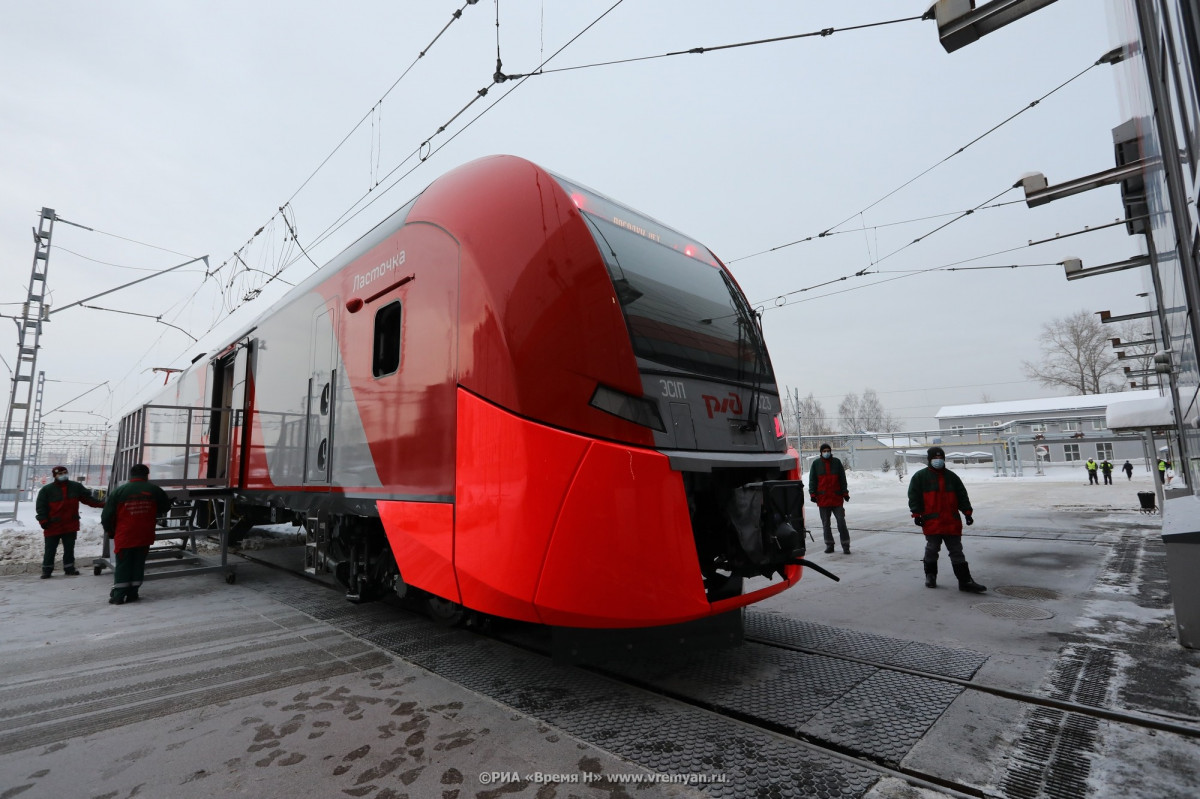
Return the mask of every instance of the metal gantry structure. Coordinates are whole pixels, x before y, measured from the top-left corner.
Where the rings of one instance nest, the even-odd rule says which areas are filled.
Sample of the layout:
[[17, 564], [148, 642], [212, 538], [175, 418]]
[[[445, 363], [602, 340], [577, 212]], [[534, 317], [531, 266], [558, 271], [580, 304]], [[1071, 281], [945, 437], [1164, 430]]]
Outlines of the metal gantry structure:
[[27, 454], [24, 484], [28, 496], [32, 496], [33, 482], [35, 475], [34, 465], [38, 464], [41, 445], [43, 439], [44, 427], [42, 420], [42, 412], [45, 382], [45, 371], [39, 371], [34, 394], [33, 412], [30, 420], [29, 429], [31, 433]]
[[[54, 209], [42, 208], [38, 227], [33, 230], [35, 249], [27, 296], [21, 317], [16, 320], [18, 329], [18, 354], [13, 366], [10, 396], [6, 415], [3, 442], [0, 446], [0, 520], [14, 519], [24, 488], [26, 459], [29, 453], [29, 435], [34, 415], [35, 373], [43, 321], [46, 317], [46, 285], [49, 263], [50, 247], [56, 215]], [[38, 380], [37, 396], [39, 409], [43, 381]]]

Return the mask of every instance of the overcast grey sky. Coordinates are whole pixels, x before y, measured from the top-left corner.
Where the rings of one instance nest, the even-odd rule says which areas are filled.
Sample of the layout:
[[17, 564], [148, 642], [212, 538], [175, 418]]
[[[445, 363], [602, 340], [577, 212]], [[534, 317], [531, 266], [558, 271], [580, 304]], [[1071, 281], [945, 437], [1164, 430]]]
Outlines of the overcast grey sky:
[[[1098, 0], [1062, 0], [951, 55], [942, 50], [932, 21], [908, 21], [856, 30], [841, 28], [920, 16], [932, 0], [740, 0], [590, 0], [499, 2], [499, 41], [504, 73], [529, 73], [552, 54], [546, 70], [641, 58], [645, 60], [560, 71], [492, 86], [497, 56], [496, 1], [241, 1], [3, 3], [0, 9], [0, 313], [16, 313], [25, 297], [38, 212], [44, 206], [96, 233], [58, 224], [48, 279], [52, 306], [59, 306], [205, 254], [217, 277], [196, 265], [89, 304], [155, 316], [200, 338], [217, 323], [245, 324], [288, 288], [278, 280], [247, 304], [243, 297], [289, 261], [283, 280], [299, 283], [314, 267], [286, 237], [281, 205], [311, 258], [322, 264], [445, 171], [485, 154], [517, 154], [619, 200], [705, 243], [728, 263], [752, 302], [765, 307], [764, 328], [781, 386], [815, 395], [831, 413], [846, 393], [872, 387], [909, 430], [929, 426], [941, 405], [1052, 395], [1023, 376], [1021, 360], [1037, 360], [1041, 324], [1079, 310], [1143, 311], [1143, 277], [1133, 271], [1068, 283], [1056, 263], [1074, 255], [1091, 266], [1134, 256], [1137, 242], [1117, 227], [1030, 248], [1027, 243], [1109, 223], [1123, 216], [1117, 188], [1106, 188], [1030, 210], [1012, 186], [1024, 172], [1043, 171], [1052, 184], [1113, 166], [1112, 128], [1122, 121], [1113, 66], [1098, 65], [998, 130], [957, 151], [1091, 65], [1118, 41]], [[180, 367], [213, 345], [146, 318], [73, 307], [50, 318], [37, 368], [46, 372], [48, 422], [96, 422], [119, 413], [160, 378], [152, 367]], [[659, 58], [643, 57], [827, 30], [834, 34]], [[10, 366], [16, 354], [15, 328], [0, 337], [0, 354]], [[1009, 269], [915, 272], [948, 266], [1048, 265]], [[881, 198], [943, 159], [938, 167], [876, 205]], [[963, 210], [988, 206], [926, 237]], [[835, 234], [760, 254], [833, 228]], [[235, 271], [235, 251], [256, 272]], [[109, 386], [68, 401], [107, 379]]]

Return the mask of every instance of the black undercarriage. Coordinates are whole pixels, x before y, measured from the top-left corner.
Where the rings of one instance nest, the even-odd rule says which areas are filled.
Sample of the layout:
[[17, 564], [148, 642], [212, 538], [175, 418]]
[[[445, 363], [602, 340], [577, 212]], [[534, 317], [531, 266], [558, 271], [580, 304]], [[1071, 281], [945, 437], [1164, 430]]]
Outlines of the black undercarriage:
[[803, 511], [803, 485], [800, 481], [782, 480], [777, 470], [715, 469], [711, 472], [684, 473], [684, 481], [697, 551], [709, 602], [740, 595], [744, 577], [783, 575], [783, 567], [795, 562], [805, 554]]

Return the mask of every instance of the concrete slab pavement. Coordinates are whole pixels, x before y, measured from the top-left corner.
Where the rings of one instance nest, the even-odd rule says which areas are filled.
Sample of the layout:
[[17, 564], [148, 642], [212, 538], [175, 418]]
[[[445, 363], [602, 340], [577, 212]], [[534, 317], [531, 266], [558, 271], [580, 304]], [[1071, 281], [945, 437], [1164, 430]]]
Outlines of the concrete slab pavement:
[[[539, 775], [576, 775], [570, 794], [583, 797], [623, 795], [612, 775], [648, 775], [648, 771], [465, 689], [269, 598], [250, 584], [298, 578], [252, 564], [239, 566], [239, 584], [228, 586], [218, 576], [204, 575], [146, 583], [139, 603], [123, 606], [106, 605], [111, 574], [42, 580], [32, 575], [0, 576], [0, 798], [59, 799], [64, 796], [275, 797], [295, 796], [454, 797], [487, 794], [493, 780], [506, 796], [547, 796]], [[686, 797], [700, 794], [683, 785], [641, 785], [637, 796]]]
[[[798, 587], [762, 603], [758, 608], [846, 629], [984, 652], [989, 657], [972, 682], [1067, 699], [1079, 695], [1081, 678], [1102, 683], [1097, 705], [1200, 723], [1200, 654], [1176, 644], [1159, 517], [1138, 512], [1137, 490], [1153, 490], [1148, 475], [1106, 486], [1088, 486], [1084, 480], [990, 478], [983, 469], [965, 475], [977, 519], [964, 536], [964, 550], [974, 578], [990, 588], [982, 595], [959, 592], [943, 551], [937, 590], [923, 586], [923, 533], [908, 518], [905, 483], [868, 474], [851, 481], [851, 503], [846, 507], [853, 554], [823, 554], [819, 520], [810, 520], [817, 542], [809, 544], [812, 559], [842, 577], [840, 584], [807, 574]], [[1036, 723], [1026, 709], [1007, 699], [965, 692], [903, 761], [913, 769], [959, 774], [974, 784], [992, 784], [1002, 796], [1013, 756], [1032, 757], [1023, 738]], [[1088, 796], [1193, 796], [1200, 792], [1200, 747], [1196, 740], [1129, 731], [1106, 723], [1094, 736]], [[1044, 767], [1053, 753], [1041, 752]]]

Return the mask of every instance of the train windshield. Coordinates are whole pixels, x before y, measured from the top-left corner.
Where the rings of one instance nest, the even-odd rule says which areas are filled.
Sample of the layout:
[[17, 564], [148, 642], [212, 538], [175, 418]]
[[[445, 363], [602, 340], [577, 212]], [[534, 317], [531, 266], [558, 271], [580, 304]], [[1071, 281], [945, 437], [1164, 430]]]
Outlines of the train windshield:
[[690, 240], [675, 231], [595, 193], [558, 178], [587, 221], [605, 261], [631, 337], [635, 355], [650, 361], [698, 375], [743, 382], [773, 381], [773, 374], [754, 314], [742, 294], [708, 249]]

